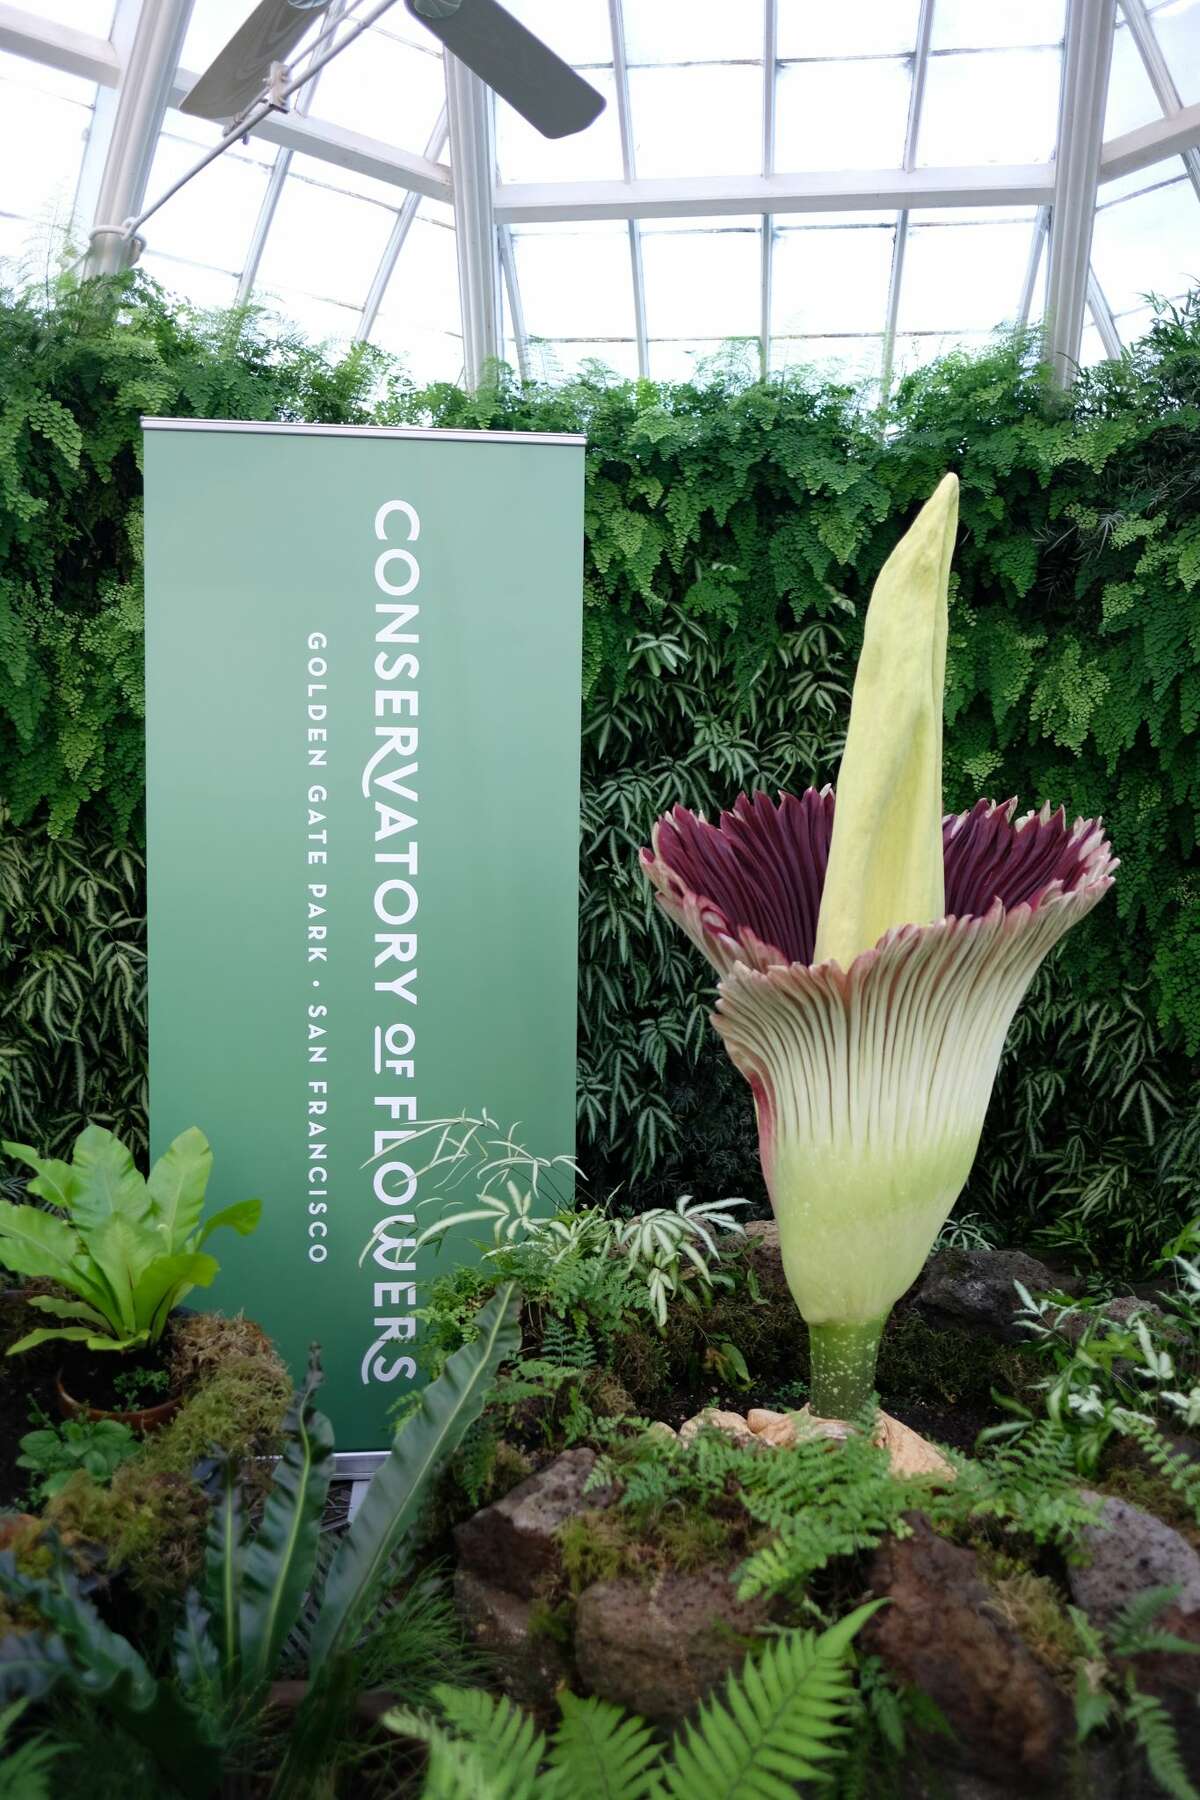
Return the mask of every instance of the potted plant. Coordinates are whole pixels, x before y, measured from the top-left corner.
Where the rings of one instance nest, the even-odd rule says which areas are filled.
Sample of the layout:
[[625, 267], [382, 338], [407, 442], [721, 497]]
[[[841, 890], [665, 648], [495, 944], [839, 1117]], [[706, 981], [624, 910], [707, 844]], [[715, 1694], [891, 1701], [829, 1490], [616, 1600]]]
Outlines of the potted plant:
[[[50, 1340], [118, 1356], [111, 1370], [101, 1370], [90, 1356], [85, 1369], [60, 1370], [57, 1395], [64, 1414], [119, 1419], [142, 1431], [163, 1423], [179, 1405], [176, 1395], [151, 1406], [130, 1407], [135, 1370], [152, 1393], [161, 1384], [162, 1340], [172, 1312], [194, 1287], [210, 1285], [220, 1265], [204, 1247], [214, 1231], [227, 1226], [245, 1236], [258, 1224], [262, 1201], [249, 1198], [202, 1219], [213, 1154], [204, 1135], [194, 1127], [179, 1135], [143, 1179], [129, 1150], [112, 1132], [92, 1124], [77, 1137], [70, 1162], [40, 1156], [29, 1146], [5, 1141], [3, 1149], [35, 1170], [27, 1190], [43, 1205], [0, 1203], [0, 1265], [31, 1280], [51, 1282], [60, 1292], [33, 1292], [27, 1303], [57, 1322], [29, 1332], [7, 1350], [11, 1356]], [[83, 1397], [68, 1392], [67, 1381], [88, 1386]]]

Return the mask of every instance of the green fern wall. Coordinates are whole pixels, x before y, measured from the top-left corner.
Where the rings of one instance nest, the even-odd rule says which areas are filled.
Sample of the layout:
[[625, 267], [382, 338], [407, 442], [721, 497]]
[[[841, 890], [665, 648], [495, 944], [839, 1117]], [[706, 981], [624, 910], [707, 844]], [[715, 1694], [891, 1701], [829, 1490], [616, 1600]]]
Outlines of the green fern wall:
[[1000, 1230], [1080, 1255], [1141, 1263], [1185, 1211], [1200, 1155], [1192, 1059], [1200, 1049], [1200, 880], [1195, 859], [1200, 781], [1200, 308], [1163, 318], [1131, 362], [1083, 377], [1067, 402], [1047, 391], [1028, 347], [1006, 343], [977, 361], [952, 358], [904, 382], [883, 425], [845, 390], [798, 379], [751, 386], [718, 372], [704, 388], [583, 382], [555, 391], [504, 383], [473, 399], [445, 386], [419, 393], [373, 351], [335, 361], [250, 319], [181, 319], [149, 284], [133, 281], [0, 308], [0, 792], [8, 813], [0, 861], [0, 1119], [41, 1141], [89, 1111], [138, 1126], [141, 1076], [138, 844], [142, 749], [139, 416], [145, 412], [588, 431], [580, 1080], [581, 1152], [601, 1186], [745, 1190], [753, 1147], [744, 1094], [707, 1039], [705, 970], [658, 922], [634, 862], [654, 816], [678, 799], [714, 812], [746, 784], [803, 785], [835, 774], [862, 611], [874, 574], [915, 506], [949, 466], [961, 473], [963, 526], [953, 600], [945, 762], [949, 804], [1008, 793], [1106, 817], [1123, 864], [1116, 890], [1037, 988], [1008, 1057], [967, 1206]]

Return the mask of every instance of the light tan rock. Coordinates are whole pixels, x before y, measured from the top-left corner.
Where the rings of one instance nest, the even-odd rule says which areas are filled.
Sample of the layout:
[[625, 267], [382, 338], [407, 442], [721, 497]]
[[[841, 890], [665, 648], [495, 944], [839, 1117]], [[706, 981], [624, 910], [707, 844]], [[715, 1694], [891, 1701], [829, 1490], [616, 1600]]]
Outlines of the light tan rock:
[[738, 1446], [743, 1448], [756, 1446], [759, 1441], [751, 1430], [745, 1417], [734, 1412], [711, 1408], [707, 1408], [680, 1426], [678, 1436], [681, 1443], [685, 1445], [692, 1442], [702, 1429], [718, 1429], [728, 1434]]
[[657, 1420], [650, 1423], [646, 1429], [646, 1436], [660, 1439], [665, 1442], [678, 1442], [679, 1434], [667, 1421]]
[[747, 1414], [747, 1421], [751, 1430], [759, 1440], [774, 1447], [790, 1447], [796, 1442], [796, 1427], [792, 1415], [755, 1407]]
[[[954, 1468], [937, 1448], [900, 1421], [881, 1411], [874, 1441], [888, 1450], [893, 1474], [903, 1479], [921, 1476], [935, 1476], [944, 1480], [954, 1480]], [[845, 1421], [818, 1418], [806, 1407], [792, 1417], [796, 1432], [803, 1436], [816, 1435], [826, 1437], [835, 1442], [844, 1441], [852, 1434], [853, 1427]]]

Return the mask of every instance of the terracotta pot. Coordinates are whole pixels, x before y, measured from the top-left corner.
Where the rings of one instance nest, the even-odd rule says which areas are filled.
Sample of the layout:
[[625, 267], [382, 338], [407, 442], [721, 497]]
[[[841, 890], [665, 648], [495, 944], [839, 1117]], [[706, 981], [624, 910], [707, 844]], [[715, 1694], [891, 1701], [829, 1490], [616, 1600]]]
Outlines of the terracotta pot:
[[60, 1412], [64, 1418], [85, 1418], [93, 1421], [110, 1420], [127, 1425], [132, 1431], [145, 1435], [162, 1427], [176, 1414], [182, 1402], [182, 1396], [176, 1396], [150, 1407], [127, 1410], [109, 1410], [93, 1407], [70, 1396], [63, 1387], [61, 1378], [56, 1377], [56, 1394]]

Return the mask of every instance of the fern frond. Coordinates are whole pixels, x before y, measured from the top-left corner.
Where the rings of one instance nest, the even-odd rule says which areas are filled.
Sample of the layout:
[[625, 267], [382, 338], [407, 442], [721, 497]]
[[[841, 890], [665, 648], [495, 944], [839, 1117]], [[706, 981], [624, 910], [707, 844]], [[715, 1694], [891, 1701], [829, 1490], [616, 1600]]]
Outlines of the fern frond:
[[561, 1696], [562, 1719], [555, 1733], [548, 1761], [555, 1775], [549, 1790], [560, 1800], [649, 1800], [659, 1791], [655, 1770], [661, 1755], [650, 1728], [640, 1719], [626, 1714], [622, 1709], [593, 1698], [583, 1700], [567, 1692]]
[[1126, 1705], [1126, 1716], [1133, 1727], [1151, 1773], [1161, 1790], [1173, 1800], [1200, 1800], [1200, 1794], [1190, 1780], [1184, 1766], [1173, 1721], [1162, 1702], [1150, 1695], [1133, 1690]]
[[882, 1603], [873, 1601], [821, 1634], [802, 1630], [774, 1640], [760, 1658], [748, 1657], [740, 1674], [728, 1677], [723, 1695], [710, 1698], [676, 1744], [673, 1762], [664, 1769], [666, 1792], [680, 1800], [792, 1800], [797, 1781], [820, 1779], [823, 1766], [842, 1753], [837, 1740], [845, 1731], [845, 1716], [854, 1703], [848, 1655], [853, 1636]]
[[422, 1800], [534, 1800], [540, 1766], [546, 1754], [546, 1739], [512, 1702], [476, 1689], [458, 1689], [439, 1684], [433, 1694], [451, 1729], [426, 1713], [406, 1708], [393, 1709], [384, 1716], [383, 1723], [392, 1732], [425, 1744], [430, 1754]]

